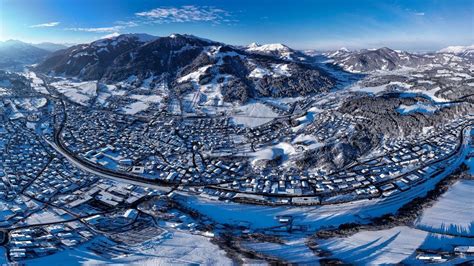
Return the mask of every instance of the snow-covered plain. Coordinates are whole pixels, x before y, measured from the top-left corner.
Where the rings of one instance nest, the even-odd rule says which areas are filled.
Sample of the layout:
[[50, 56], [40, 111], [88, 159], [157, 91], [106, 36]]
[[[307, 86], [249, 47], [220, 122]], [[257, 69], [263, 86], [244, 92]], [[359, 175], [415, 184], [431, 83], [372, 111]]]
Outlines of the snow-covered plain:
[[261, 66], [257, 66], [249, 73], [249, 77], [252, 78], [262, 78], [265, 76], [271, 76], [276, 78], [277, 77], [290, 76], [290, 69], [288, 64], [273, 64], [268, 68]]
[[20, 108], [25, 109], [28, 111], [37, 111], [38, 109], [43, 107], [46, 106], [47, 102], [48, 102], [46, 98], [40, 97], [38, 98], [28, 98], [16, 99], [13, 101], [16, 106]]
[[411, 256], [414, 252], [424, 241], [428, 234], [427, 232], [404, 226], [398, 226], [387, 230], [367, 231], [360, 232], [346, 238], [334, 238], [326, 240], [322, 240], [318, 241], [320, 247], [325, 250], [329, 250], [335, 257], [341, 259], [345, 262], [361, 265], [367, 265], [396, 264]]
[[383, 85], [370, 87], [362, 86], [360, 85], [362, 84], [357, 83], [353, 85], [348, 88], [350, 91], [361, 91], [375, 94], [379, 94], [378, 93], [386, 90], [388, 86], [396, 86], [400, 88], [406, 89], [410, 89], [413, 85], [402, 82], [394, 81], [392, 81], [388, 83]]
[[87, 105], [93, 97], [97, 95], [97, 81], [77, 82], [73, 82], [66, 80], [62, 80], [64, 81], [55, 82], [50, 85], [54, 86], [61, 93], [67, 97], [70, 100], [79, 104], [83, 105]]
[[[418, 249], [425, 250], [437, 250], [447, 252], [452, 252], [455, 246], [460, 246], [473, 245], [474, 241], [470, 238], [456, 237], [433, 233], [406, 226], [398, 226], [389, 229], [369, 231], [362, 231], [348, 237], [336, 238], [332, 238], [324, 240], [317, 240], [320, 248], [330, 251], [333, 257], [343, 260], [344, 262], [359, 265], [382, 265], [403, 263], [408, 265], [419, 264], [422, 262], [416, 259]], [[455, 264], [457, 259], [444, 263]]]
[[274, 119], [278, 114], [274, 112], [271, 108], [266, 105], [259, 102], [252, 102], [235, 109], [236, 113], [232, 117], [233, 122], [237, 124], [242, 124], [248, 127], [255, 127], [266, 123]]
[[0, 96], [5, 96], [10, 94], [10, 91], [6, 88], [4, 88], [0, 87]]
[[36, 74], [35, 73], [31, 71], [27, 71], [25, 74], [24, 72], [24, 76], [28, 78], [31, 82], [30, 84], [33, 89], [38, 92], [44, 94], [49, 94], [48, 90], [46, 88], [44, 83], [42, 79], [38, 78]]
[[316, 256], [308, 247], [305, 242], [307, 238], [297, 238], [286, 241], [284, 244], [265, 242], [246, 242], [242, 243], [243, 247], [271, 257], [279, 259], [291, 263], [307, 265], [313, 265], [318, 264], [320, 257]]
[[139, 101], [135, 102], [134, 102], [126, 106], [122, 109], [124, 113], [132, 115], [134, 115], [149, 108], [149, 106], [147, 103]]
[[255, 152], [250, 154], [250, 155], [255, 157], [253, 161], [254, 164], [260, 160], [271, 160], [277, 158], [275, 157], [279, 157], [284, 161], [288, 159], [288, 157], [296, 152], [295, 148], [291, 144], [282, 142], [276, 145], [264, 148]]
[[65, 261], [70, 265], [123, 265], [131, 263], [135, 265], [228, 265], [233, 263], [226, 255], [224, 251], [220, 250], [217, 246], [211, 243], [208, 238], [199, 235], [195, 235], [188, 232], [175, 231], [171, 231], [168, 237], [153, 239], [140, 245], [126, 248], [132, 253], [130, 255], [107, 259], [96, 254], [86, 248], [96, 240], [76, 248], [56, 253], [52, 255], [31, 260], [27, 262], [32, 265], [63, 265]]
[[425, 210], [416, 224], [417, 228], [424, 229], [428, 229], [431, 231], [442, 233], [448, 233], [465, 236], [474, 236], [474, 197], [472, 194], [474, 191], [474, 180], [460, 180], [453, 185], [433, 206]]

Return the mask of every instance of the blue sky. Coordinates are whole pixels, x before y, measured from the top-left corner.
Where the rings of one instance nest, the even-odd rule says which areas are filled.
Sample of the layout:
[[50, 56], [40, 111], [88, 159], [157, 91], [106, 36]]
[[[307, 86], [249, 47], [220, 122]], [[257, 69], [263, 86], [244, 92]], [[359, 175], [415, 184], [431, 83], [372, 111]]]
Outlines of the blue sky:
[[385, 46], [397, 49], [414, 50], [434, 50], [450, 45], [474, 45], [474, 0], [388, 0], [384, 1], [318, 0], [294, 0], [290, 1], [276, 0], [216, 0], [212, 1], [150, 0], [0, 0], [0, 40], [15, 39], [31, 42], [49, 41], [63, 43], [75, 43], [88, 42], [111, 34], [143, 32], [164, 37], [173, 33], [186, 33], [232, 44], [265, 43], [281, 42], [297, 49], [332, 49], [341, 47], [356, 48], [373, 48]]

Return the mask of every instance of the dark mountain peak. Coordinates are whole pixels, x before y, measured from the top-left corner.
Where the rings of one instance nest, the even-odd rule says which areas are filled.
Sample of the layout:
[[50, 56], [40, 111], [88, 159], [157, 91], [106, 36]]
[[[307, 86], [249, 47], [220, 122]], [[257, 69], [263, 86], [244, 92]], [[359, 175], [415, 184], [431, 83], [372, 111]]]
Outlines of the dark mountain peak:
[[224, 44], [218, 42], [203, 38], [198, 37], [193, 35], [185, 34], [171, 34], [170, 36], [162, 37], [158, 38], [151, 43], [155, 43], [159, 45], [163, 45], [171, 47], [181, 47], [185, 45], [194, 46], [203, 46], [218, 45], [222, 45]]
[[139, 33], [141, 34], [134, 33], [130, 33], [132, 34], [122, 34], [120, 35], [107, 38], [100, 39], [91, 43], [90, 45], [94, 46], [103, 47], [101, 46], [115, 45], [120, 44], [126, 42], [131, 42], [144, 43], [152, 41], [158, 39], [159, 37], [154, 36], [147, 34]]
[[396, 52], [396, 51], [387, 47], [384, 47], [377, 49], [379, 51], [391, 53], [392, 52]]
[[[289, 55], [293, 56], [300, 53], [283, 46], [263, 46], [273, 51], [291, 52], [291, 54], [261, 54], [246, 51], [245, 49], [186, 34], [174, 34], [164, 37], [144, 38], [133, 35], [116, 36], [111, 38], [99, 40], [90, 44], [78, 45], [65, 50], [59, 51], [39, 65], [37, 69], [44, 72], [69, 76], [85, 80], [99, 80], [103, 83], [110, 84], [122, 83], [132, 87], [142, 84], [152, 87], [158, 84], [164, 84], [177, 95], [182, 95], [190, 92], [198, 88], [206, 92], [213, 90], [221, 92], [211, 97], [220, 97], [219, 101], [231, 102], [236, 101], [243, 102], [252, 97], [281, 97], [310, 94], [329, 90], [334, 84], [334, 80], [325, 72], [317, 67], [294, 60], [281, 59], [281, 55]], [[202, 96], [206, 103], [210, 103], [214, 100]], [[129, 83], [131, 79], [133, 84]]]
[[404, 51], [399, 51], [386, 47], [381, 48], [373, 49], [363, 49], [358, 51], [348, 52], [343, 52], [337, 51], [326, 56], [334, 60], [333, 64], [337, 65], [350, 72], [366, 72], [378, 70], [393, 70], [402, 67], [413, 67], [419, 64], [427, 61], [421, 56], [408, 53]]

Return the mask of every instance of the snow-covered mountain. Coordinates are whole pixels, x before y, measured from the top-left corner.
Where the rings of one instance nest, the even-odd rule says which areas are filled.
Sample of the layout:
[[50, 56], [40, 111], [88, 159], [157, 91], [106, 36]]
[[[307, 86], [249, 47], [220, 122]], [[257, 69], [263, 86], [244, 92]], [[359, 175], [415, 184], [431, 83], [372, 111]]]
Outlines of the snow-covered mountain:
[[107, 69], [118, 56], [124, 53], [140, 46], [149, 41], [156, 39], [156, 37], [145, 34], [124, 34], [117, 37], [100, 39], [91, 43], [75, 45], [64, 50], [60, 50], [54, 53], [38, 66], [38, 70], [42, 70], [68, 76], [75, 76], [87, 80], [100, 79]]
[[278, 57], [282, 59], [291, 60], [293, 60], [296, 52], [287, 46], [279, 43], [271, 44], [266, 44], [262, 45], [255, 43], [251, 43], [251, 44], [247, 46], [245, 50], [249, 52], [254, 53], [270, 55]]
[[132, 35], [128, 34], [100, 40], [87, 44], [77, 45], [65, 50], [58, 51], [38, 66], [37, 70], [47, 73], [68, 76], [86, 80], [98, 80], [107, 84], [128, 83], [135, 87], [146, 86], [151, 88], [165, 85], [178, 95], [185, 94], [197, 90], [201, 91], [201, 97], [210, 101], [244, 102], [253, 97], [276, 97], [304, 95], [328, 90], [334, 86], [335, 82], [330, 75], [318, 67], [292, 60], [281, 59], [279, 54], [258, 53], [241, 48], [189, 35], [174, 34], [166, 37], [157, 37], [146, 35]]
[[474, 45], [469, 45], [471, 46], [449, 46], [438, 51], [438, 53], [446, 53], [459, 55], [461, 56], [465, 56], [474, 57]]
[[[421, 53], [417, 54], [404, 51], [390, 49], [385, 47], [377, 49], [364, 49], [356, 51], [351, 51], [345, 48], [341, 48], [335, 51], [326, 52], [321, 55], [326, 56], [328, 62], [341, 68], [349, 72], [358, 73], [376, 71], [383, 70], [381, 71], [393, 70], [407, 67], [414, 68], [430, 64], [433, 65], [441, 65], [448, 64], [453, 61], [462, 61], [466, 63], [472, 62], [474, 55], [474, 45], [470, 46], [452, 46], [442, 49], [435, 53]], [[308, 56], [316, 56], [307, 53]]]
[[301, 51], [295, 50], [283, 44], [278, 43], [272, 44], [266, 44], [262, 45], [255, 43], [252, 43], [244, 48], [247, 52], [252, 53], [266, 55], [270, 55], [285, 60], [293, 61], [308, 62], [308, 56], [305, 52]]
[[46, 50], [38, 48], [30, 44], [15, 40], [8, 40], [4, 42], [0, 42], [0, 68], [7, 69], [21, 68], [25, 65], [32, 64], [38, 62], [46, 57], [50, 52]]
[[403, 51], [394, 50], [384, 47], [385, 48], [373, 49], [365, 49], [358, 51], [350, 51], [344, 48], [326, 54], [332, 61], [332, 63], [350, 72], [368, 72], [378, 70], [393, 70], [402, 67], [414, 67], [428, 62], [430, 60], [422, 55], [413, 54]]
[[342, 47], [341, 48], [335, 51], [327, 53], [325, 53], [328, 57], [333, 58], [347, 55], [351, 52], [347, 49], [348, 48]]

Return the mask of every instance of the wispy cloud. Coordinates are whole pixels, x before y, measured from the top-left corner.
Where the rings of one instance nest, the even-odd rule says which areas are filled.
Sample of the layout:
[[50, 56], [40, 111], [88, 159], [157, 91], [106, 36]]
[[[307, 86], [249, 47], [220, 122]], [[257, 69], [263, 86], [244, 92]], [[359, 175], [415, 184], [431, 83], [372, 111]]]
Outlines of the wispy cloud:
[[135, 18], [129, 21], [115, 21], [112, 25], [114, 26], [102, 27], [75, 27], [65, 28], [65, 30], [81, 32], [102, 33], [108, 33], [107, 37], [118, 34], [123, 30], [128, 28], [135, 27], [145, 24], [152, 23], [168, 23], [191, 22], [210, 22], [213, 24], [225, 23], [229, 25], [238, 21], [233, 19], [227, 11], [218, 8], [207, 6], [201, 6], [185, 5], [187, 6], [175, 7], [161, 7], [142, 12], [135, 13]]
[[135, 27], [140, 25], [137, 22], [133, 21], [117, 21], [114, 23], [120, 26], [127, 27]]
[[135, 13], [135, 15], [139, 17], [146, 18], [156, 23], [188, 22], [206, 22], [219, 23], [224, 20], [224, 18], [229, 16], [229, 13], [226, 11], [218, 8], [206, 6], [200, 6], [186, 5], [188, 6], [176, 7], [163, 7], [157, 8], [147, 11]]
[[426, 14], [423, 12], [415, 12], [414, 15], [419, 16], [423, 16]]
[[106, 27], [79, 27], [65, 28], [65, 30], [74, 31], [86, 32], [99, 33], [116, 33], [124, 29], [138, 26], [139, 24], [133, 21], [115, 21], [117, 22], [113, 23], [117, 25]]
[[116, 25], [118, 26], [104, 27], [93, 27], [85, 28], [83, 27], [67, 28], [64, 30], [77, 31], [84, 32], [103, 33], [111, 33], [119, 31], [127, 27], [120, 25]]
[[60, 24], [60, 22], [48, 22], [50, 23], [45, 23], [33, 25], [30, 26], [30, 28], [35, 28], [50, 27], [54, 27]]

